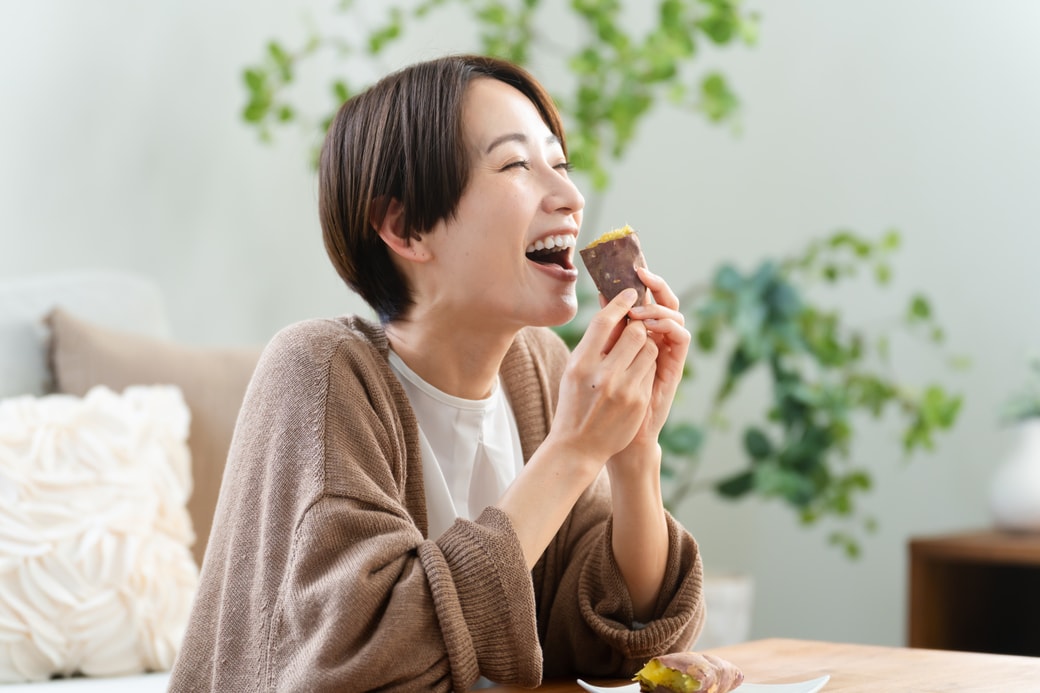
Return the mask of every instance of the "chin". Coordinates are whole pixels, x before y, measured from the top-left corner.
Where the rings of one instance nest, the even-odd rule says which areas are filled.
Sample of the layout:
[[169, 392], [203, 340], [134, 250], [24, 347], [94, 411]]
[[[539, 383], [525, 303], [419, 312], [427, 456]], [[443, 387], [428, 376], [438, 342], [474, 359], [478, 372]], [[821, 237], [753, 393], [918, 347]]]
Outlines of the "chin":
[[578, 301], [575, 293], [572, 292], [561, 297], [560, 301], [556, 306], [548, 320], [546, 321], [544, 326], [553, 327], [564, 325], [574, 319], [578, 311]]

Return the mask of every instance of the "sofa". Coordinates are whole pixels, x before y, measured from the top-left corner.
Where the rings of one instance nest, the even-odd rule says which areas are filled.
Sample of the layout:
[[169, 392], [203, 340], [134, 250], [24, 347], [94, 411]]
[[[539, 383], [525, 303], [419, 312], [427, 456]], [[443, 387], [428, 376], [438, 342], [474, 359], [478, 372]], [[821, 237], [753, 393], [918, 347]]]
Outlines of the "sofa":
[[162, 293], [150, 278], [127, 272], [95, 270], [0, 279], [0, 692], [165, 691], [197, 582], [235, 421], [261, 347], [208, 347], [187, 345], [174, 340]]

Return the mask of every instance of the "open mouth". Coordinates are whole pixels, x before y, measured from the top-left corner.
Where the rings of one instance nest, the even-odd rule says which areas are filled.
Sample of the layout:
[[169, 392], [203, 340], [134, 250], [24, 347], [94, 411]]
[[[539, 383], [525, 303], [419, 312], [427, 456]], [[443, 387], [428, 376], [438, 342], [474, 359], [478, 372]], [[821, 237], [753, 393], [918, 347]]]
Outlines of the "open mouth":
[[569, 235], [558, 235], [540, 239], [526, 248], [526, 255], [529, 260], [542, 264], [554, 264], [567, 269], [572, 267], [571, 261], [572, 251], [576, 244], [576, 237]]

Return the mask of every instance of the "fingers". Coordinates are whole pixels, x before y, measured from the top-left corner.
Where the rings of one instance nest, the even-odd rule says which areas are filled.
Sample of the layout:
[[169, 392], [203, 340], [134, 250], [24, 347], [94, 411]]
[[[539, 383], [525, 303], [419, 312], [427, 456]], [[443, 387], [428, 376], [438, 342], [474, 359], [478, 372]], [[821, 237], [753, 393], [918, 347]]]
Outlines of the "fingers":
[[637, 267], [637, 274], [652, 295], [655, 303], [674, 310], [679, 310], [679, 302], [678, 297], [663, 278], [651, 272], [646, 267]]
[[604, 388], [606, 392], [617, 398], [623, 408], [634, 421], [642, 421], [653, 396], [657, 370], [659, 349], [640, 322], [634, 321], [628, 323], [611, 351], [604, 356], [598, 386]]
[[658, 376], [667, 381], [678, 380], [682, 375], [692, 338], [690, 332], [680, 325], [670, 320], [657, 321], [651, 320], [644, 323], [651, 341], [658, 346], [659, 355], [657, 364]]
[[608, 303], [592, 318], [581, 341], [574, 350], [574, 355], [586, 368], [599, 370], [599, 374], [592, 378], [604, 385], [616, 377], [633, 378], [638, 382], [643, 380], [647, 371], [655, 370], [658, 348], [642, 322], [627, 318], [638, 297], [634, 289], [626, 289]]
[[630, 321], [624, 327], [616, 341], [605, 354], [603, 364], [609, 367], [615, 367], [621, 370], [634, 370], [641, 373], [646, 367], [648, 352], [652, 350], [651, 361], [655, 361], [657, 356], [657, 346], [649, 337], [646, 327], [640, 321]]
[[659, 348], [654, 341], [648, 339], [633, 361], [630, 368], [633, 373], [641, 376], [641, 381], [640, 390], [646, 392], [652, 392], [654, 383], [656, 378], [656, 372], [658, 365], [658, 358]]
[[[685, 317], [679, 309], [678, 297], [663, 278], [640, 266], [637, 270], [648, 290], [647, 303], [635, 305], [636, 295], [632, 289], [625, 290], [608, 303], [601, 293], [598, 298], [602, 307], [586, 329], [586, 339], [578, 346], [584, 351], [589, 351], [598, 345], [598, 351], [604, 356], [614, 351], [620, 338], [624, 335], [630, 320], [639, 322], [661, 349], [667, 352], [677, 352], [684, 358], [691, 340], [689, 332], [684, 329]], [[616, 355], [620, 358], [632, 358], [641, 345], [631, 334], [626, 341], [626, 347]], [[626, 306], [629, 310], [623, 316], [619, 311]]]
[[627, 315], [635, 304], [637, 294], [634, 289], [626, 289], [619, 294], [594, 315], [585, 331], [585, 335], [574, 350], [578, 354], [594, 349], [601, 354], [611, 351], [625, 324]]
[[648, 318], [641, 321], [647, 331], [652, 336], [665, 338], [672, 345], [684, 347], [688, 347], [692, 340], [690, 332], [685, 328], [681, 321], [670, 318]]
[[[677, 332], [674, 332], [673, 325], [682, 328], [685, 324], [685, 316], [678, 308], [678, 301], [671, 289], [658, 278], [659, 285], [664, 287], [655, 294], [661, 297], [661, 302], [655, 302], [634, 306], [629, 312], [630, 319], [643, 321], [649, 331], [659, 333], [673, 333], [679, 336]], [[652, 285], [655, 280], [651, 279]]]

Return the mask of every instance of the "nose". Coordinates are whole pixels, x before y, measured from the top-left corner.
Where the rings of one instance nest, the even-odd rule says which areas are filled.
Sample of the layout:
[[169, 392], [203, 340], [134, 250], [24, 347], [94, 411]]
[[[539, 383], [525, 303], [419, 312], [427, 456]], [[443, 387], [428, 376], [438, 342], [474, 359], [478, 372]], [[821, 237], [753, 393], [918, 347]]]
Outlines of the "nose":
[[544, 201], [547, 212], [553, 213], [562, 212], [568, 214], [578, 213], [584, 208], [585, 200], [575, 183], [566, 174], [554, 169]]

